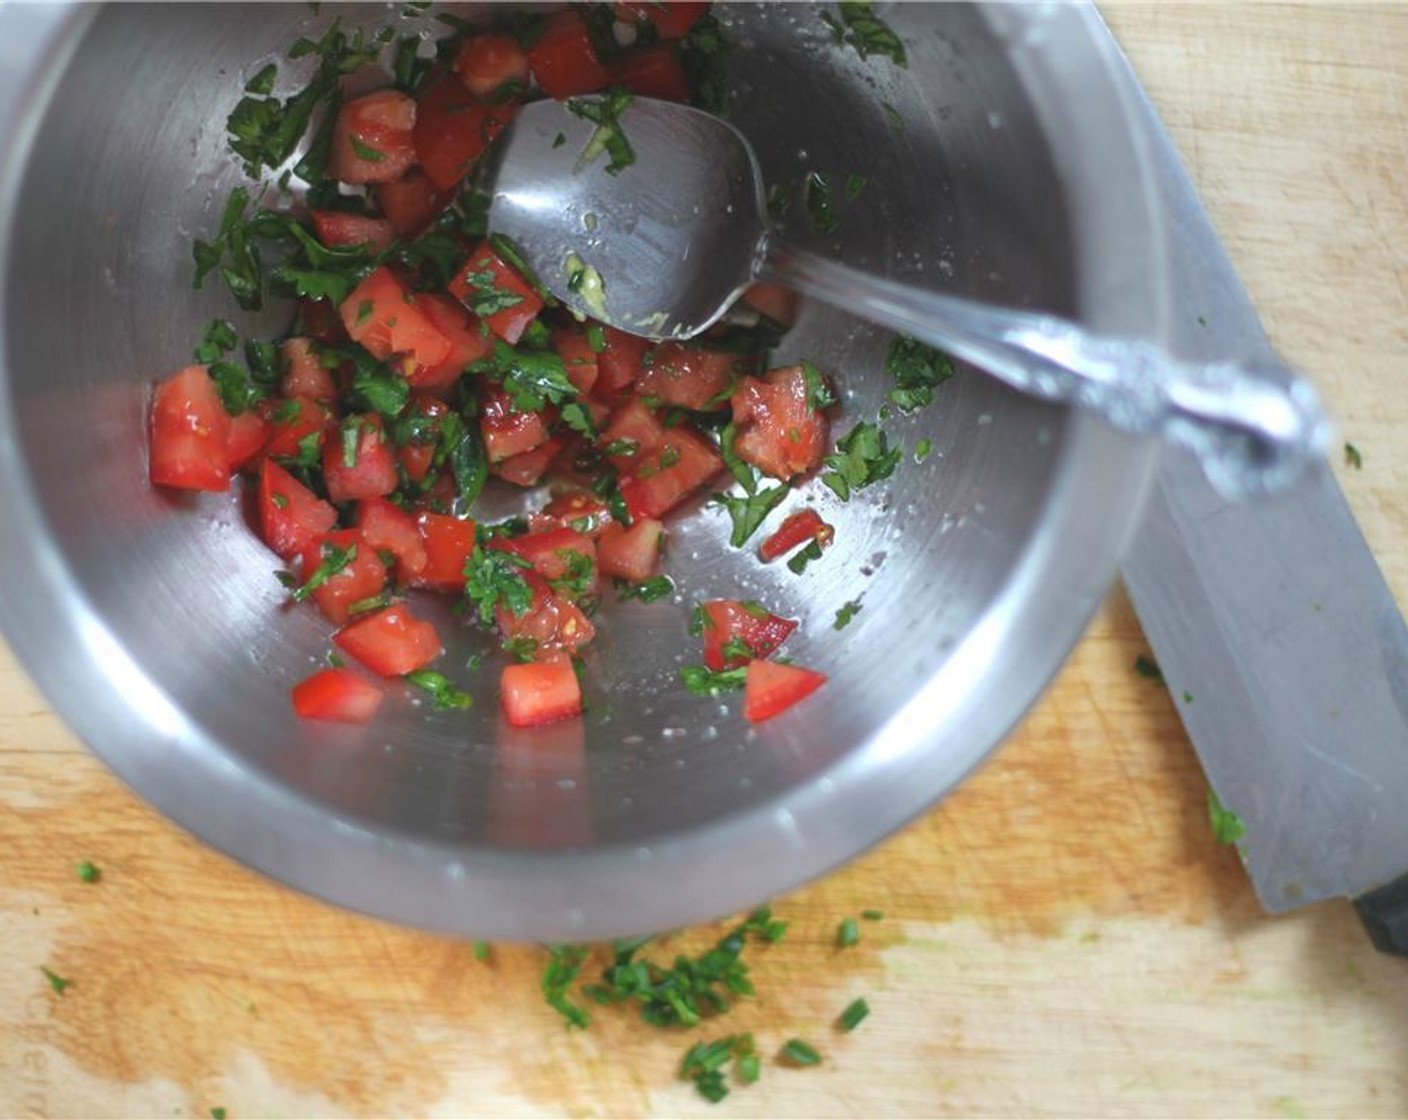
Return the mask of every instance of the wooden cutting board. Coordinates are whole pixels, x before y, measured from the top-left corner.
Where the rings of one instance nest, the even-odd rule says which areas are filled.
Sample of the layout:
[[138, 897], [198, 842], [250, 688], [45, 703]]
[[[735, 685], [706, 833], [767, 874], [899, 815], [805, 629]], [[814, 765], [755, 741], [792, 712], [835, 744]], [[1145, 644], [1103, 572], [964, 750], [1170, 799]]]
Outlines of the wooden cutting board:
[[[649, 1029], [622, 1013], [602, 1012], [589, 1032], [568, 1032], [537, 996], [540, 952], [499, 948], [482, 964], [466, 945], [340, 913], [254, 876], [169, 826], [114, 780], [56, 719], [7, 655], [0, 669], [0, 1115], [37, 1116], [260, 1116], [1001, 1115], [1408, 1115], [1408, 964], [1372, 952], [1347, 906], [1331, 904], [1272, 921], [1261, 914], [1234, 855], [1210, 839], [1201, 774], [1166, 693], [1130, 669], [1143, 644], [1127, 602], [1115, 593], [1047, 697], [1001, 753], [940, 809], [839, 874], [777, 903], [792, 926], [784, 942], [754, 954], [758, 995], [715, 1029], [689, 1037]], [[1408, 601], [1408, 112], [1408, 7], [1138, 4], [1108, 12], [1188, 161], [1274, 337], [1289, 358], [1314, 374], [1364, 463], [1341, 479], [1401, 602]], [[760, 1082], [711, 1107], [673, 1077], [689, 1041], [753, 1029], [767, 1055], [795, 1035], [824, 1052], [820, 1068], [793, 1071], [766, 1062]], [[836, 923], [868, 906], [886, 912], [853, 950], [834, 949]], [[830, 1025], [841, 1008], [863, 994], [872, 1015], [853, 1035]], [[103, 868], [99, 884], [80, 882], [74, 864], [87, 858]], [[40, 965], [73, 981], [63, 996], [51, 992]]]

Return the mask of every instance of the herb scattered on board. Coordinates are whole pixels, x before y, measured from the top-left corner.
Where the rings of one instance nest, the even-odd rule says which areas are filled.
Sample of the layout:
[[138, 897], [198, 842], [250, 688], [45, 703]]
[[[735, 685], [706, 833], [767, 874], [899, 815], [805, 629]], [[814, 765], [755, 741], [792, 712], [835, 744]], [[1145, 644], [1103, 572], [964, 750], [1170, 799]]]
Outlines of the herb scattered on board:
[[760, 1067], [754, 1039], [751, 1032], [726, 1036], [711, 1042], [697, 1042], [686, 1053], [681, 1063], [680, 1078], [693, 1082], [698, 1093], [711, 1103], [717, 1103], [725, 1098], [730, 1091], [724, 1074], [732, 1064], [734, 1074], [741, 1083], [750, 1084], [758, 1079]]
[[808, 1067], [820, 1064], [822, 1060], [820, 1053], [812, 1046], [804, 1040], [795, 1037], [784, 1044], [778, 1058], [785, 1064], [800, 1067]]
[[1245, 836], [1246, 826], [1237, 813], [1224, 807], [1214, 790], [1209, 789], [1207, 799], [1210, 822], [1217, 842], [1224, 845], [1235, 845]]
[[92, 884], [99, 882], [102, 876], [102, 872], [96, 865], [89, 861], [82, 861], [76, 865], [76, 872], [80, 880], [85, 883]]
[[473, 943], [473, 953], [476, 961], [483, 962], [487, 961], [490, 956], [490, 944], [486, 941], [478, 940]]
[[1347, 466], [1357, 470], [1362, 469], [1363, 464], [1362, 455], [1358, 448], [1352, 443], [1346, 442], [1344, 445], [1344, 459]]
[[216, 1106], [209, 1109], [211, 1120], [226, 1120], [227, 1116], [227, 1110], [222, 1106]]
[[838, 948], [852, 948], [860, 942], [860, 932], [858, 923], [855, 918], [847, 917], [838, 926], [836, 938], [836, 944]]
[[855, 1029], [868, 1015], [870, 1010], [867, 1001], [863, 998], [857, 998], [844, 1009], [837, 1021], [838, 1027], [845, 1032], [849, 1032]]
[[41, 966], [40, 969], [47, 981], [51, 989], [58, 995], [63, 995], [65, 991], [72, 983], [72, 981], [61, 976], [45, 966]]
[[881, 911], [876, 909], [866, 909], [861, 912], [861, 919], [868, 921], [877, 922], [883, 920], [885, 914]]
[[823, 12], [822, 19], [830, 29], [835, 40], [852, 47], [864, 60], [873, 55], [888, 57], [897, 66], [907, 69], [907, 56], [902, 42], [893, 30], [873, 12], [872, 5], [864, 0], [842, 0], [837, 6], [839, 18]]
[[1136, 657], [1133, 667], [1135, 672], [1140, 676], [1161, 685], [1166, 683], [1163, 673], [1159, 665], [1149, 655], [1141, 654]]

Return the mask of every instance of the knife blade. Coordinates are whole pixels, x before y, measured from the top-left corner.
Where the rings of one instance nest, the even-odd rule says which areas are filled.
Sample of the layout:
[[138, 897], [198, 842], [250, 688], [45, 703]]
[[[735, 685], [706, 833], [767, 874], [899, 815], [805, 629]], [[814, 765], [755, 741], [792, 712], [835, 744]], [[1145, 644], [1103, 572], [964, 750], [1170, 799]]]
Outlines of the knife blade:
[[[1408, 627], [1327, 463], [1290, 494], [1248, 504], [1232, 504], [1216, 495], [1191, 456], [1172, 451], [1165, 456], [1121, 576], [1217, 798], [1247, 825], [1239, 849], [1262, 906], [1274, 914], [1335, 896], [1353, 898], [1373, 942], [1382, 950], [1408, 956]], [[1268, 358], [1273, 350], [1172, 141], [1109, 28], [1104, 29], [1122, 64], [1130, 104], [1156, 171], [1171, 233], [1170, 260], [1176, 310], [1173, 350], [1186, 358]]]

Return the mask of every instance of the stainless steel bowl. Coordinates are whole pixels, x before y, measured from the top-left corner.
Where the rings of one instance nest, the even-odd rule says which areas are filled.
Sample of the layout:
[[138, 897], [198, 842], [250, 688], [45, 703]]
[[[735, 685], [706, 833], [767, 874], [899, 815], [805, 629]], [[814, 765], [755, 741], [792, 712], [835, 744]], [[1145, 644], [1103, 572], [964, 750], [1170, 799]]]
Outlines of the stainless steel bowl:
[[[496, 671], [460, 668], [488, 639], [443, 612], [451, 674], [472, 683], [474, 710], [440, 714], [399, 701], [366, 730], [297, 721], [287, 691], [323, 658], [330, 629], [311, 608], [282, 609], [274, 559], [248, 530], [238, 496], [177, 497], [149, 487], [144, 445], [150, 383], [186, 363], [199, 328], [215, 314], [272, 333], [283, 325], [276, 311], [254, 324], [216, 291], [191, 291], [190, 236], [210, 230], [237, 170], [224, 152], [223, 123], [247, 72], [335, 13], [301, 5], [0, 6], [0, 572], [0, 622], [28, 670], [69, 723], [139, 794], [208, 842], [286, 883], [343, 905], [407, 923], [490, 938], [583, 940], [677, 926], [750, 906], [854, 856], [933, 803], [996, 746], [1059, 667], [1111, 580], [1151, 473], [1157, 447], [1017, 396], [971, 371], [945, 385], [925, 414], [886, 425], [908, 447], [927, 435], [936, 452], [845, 507], [815, 484], [805, 492], [838, 527], [837, 544], [801, 578], [728, 549], [718, 512], [696, 508], [673, 529], [669, 562], [679, 600], [610, 608], [589, 659], [586, 718], [533, 733], [511, 731], [497, 714]], [[810, 5], [723, 5], [738, 96], [733, 116], [778, 181], [814, 167], [868, 179], [831, 240], [788, 215], [794, 238], [895, 277], [1069, 313], [1107, 330], [1162, 336], [1167, 308], [1160, 214], [1092, 8], [899, 4], [885, 11], [910, 48], [907, 71], [836, 47]], [[678, 686], [677, 668], [699, 657], [685, 626], [694, 599], [747, 594], [803, 621], [787, 652], [833, 679], [802, 707], [751, 729], [733, 702], [695, 699]], [[883, 337], [860, 323], [809, 305], [785, 347], [834, 373], [849, 417], [873, 416], [883, 400]], [[843, 633], [832, 630], [835, 610], [863, 593], [863, 610]], [[396, 16], [395, 4], [342, 12], [354, 23]]]

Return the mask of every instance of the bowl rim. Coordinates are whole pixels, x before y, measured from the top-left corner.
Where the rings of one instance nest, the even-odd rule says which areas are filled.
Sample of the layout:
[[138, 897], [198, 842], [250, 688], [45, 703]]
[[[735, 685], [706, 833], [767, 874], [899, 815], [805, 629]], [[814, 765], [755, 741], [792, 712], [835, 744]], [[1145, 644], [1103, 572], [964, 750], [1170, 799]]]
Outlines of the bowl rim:
[[[1160, 446], [1153, 438], [1121, 435], [1082, 415], [1072, 415], [1050, 495], [1032, 540], [983, 618], [915, 697], [819, 781], [644, 849], [604, 848], [547, 853], [476, 850], [381, 832], [341, 819], [220, 750], [129, 656], [83, 596], [48, 535], [6, 410], [0, 411], [0, 570], [6, 574], [0, 626], [25, 669], [64, 720], [129, 787], [182, 827], [240, 862], [298, 889], [353, 910], [420, 927], [501, 940], [585, 941], [678, 927], [751, 907], [856, 857], [932, 806], [995, 749], [1047, 687], [1112, 583], [1158, 461]], [[1072, 78], [1048, 46], [1058, 41], [1083, 48], [1082, 99], [1032, 98], [1040, 114], [1074, 138], [1057, 158], [1116, 160], [1140, 185], [1120, 199], [1109, 186], [1082, 199], [1087, 222], [1119, 212], [1117, 236], [1144, 235], [1140, 254], [1092, 233], [1093, 258], [1080, 260], [1083, 316], [1094, 302], [1091, 276], [1126, 285], [1122, 307], [1102, 298], [1107, 327], [1134, 327], [1165, 341], [1172, 315], [1165, 220], [1150, 151], [1138, 125], [1122, 55], [1092, 5], [983, 8], [988, 23], [1006, 42], [1029, 89], [1059, 90]], [[42, 115], [98, 6], [0, 5], [0, 294], [0, 328], [3, 332], [15, 198]], [[0, 391], [8, 385], [7, 355], [0, 349]], [[74, 680], [96, 682], [75, 700]]]

